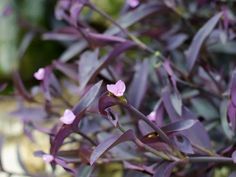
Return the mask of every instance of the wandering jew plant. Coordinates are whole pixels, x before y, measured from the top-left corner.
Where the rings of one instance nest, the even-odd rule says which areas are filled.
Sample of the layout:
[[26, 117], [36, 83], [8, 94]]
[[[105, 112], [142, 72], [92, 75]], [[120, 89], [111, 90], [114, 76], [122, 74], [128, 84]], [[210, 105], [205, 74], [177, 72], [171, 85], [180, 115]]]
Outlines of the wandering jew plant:
[[[236, 108], [235, 31], [235, 3], [226, 1], [210, 1], [206, 0], [186, 1], [165, 0], [161, 1], [147, 0], [128, 0], [123, 3], [118, 16], [109, 14], [93, 1], [85, 0], [58, 0], [55, 9], [55, 17], [60, 23], [52, 32], [42, 32], [42, 37], [45, 41], [52, 40], [62, 44], [65, 48], [61, 55], [49, 65], [36, 71], [34, 75], [35, 79], [39, 80], [38, 95], [43, 95], [43, 101], [27, 90], [20, 76], [17, 72], [13, 74], [13, 78], [17, 96], [37, 106], [33, 108], [22, 104], [13, 114], [19, 118], [27, 129], [26, 134], [33, 142], [37, 142], [33, 135], [33, 130], [49, 135], [50, 149], [46, 152], [39, 150], [35, 152], [35, 156], [39, 157], [52, 166], [52, 173], [47, 176], [57, 173], [58, 167], [62, 167], [66, 173], [76, 177], [103, 176], [102, 171], [104, 165], [113, 168], [112, 164], [118, 166], [121, 176], [151, 177], [205, 177], [216, 176], [221, 167], [227, 170], [225, 176], [235, 177], [236, 163]], [[100, 19], [99, 24], [94, 23], [94, 19]], [[30, 176], [39, 176], [39, 174], [30, 174]], [[49, 121], [51, 126], [45, 126]]]

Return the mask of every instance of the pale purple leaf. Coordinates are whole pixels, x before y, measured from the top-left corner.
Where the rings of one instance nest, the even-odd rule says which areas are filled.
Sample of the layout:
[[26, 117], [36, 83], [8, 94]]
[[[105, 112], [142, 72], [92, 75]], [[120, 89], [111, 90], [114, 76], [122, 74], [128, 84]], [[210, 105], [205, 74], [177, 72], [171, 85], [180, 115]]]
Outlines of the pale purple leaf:
[[121, 135], [116, 135], [109, 138], [98, 145], [94, 150], [91, 155], [90, 159], [90, 163], [91, 165], [95, 163], [94, 162], [106, 152], [115, 146], [121, 143], [128, 141], [132, 141], [134, 138], [134, 132], [131, 130], [127, 130], [126, 132]]
[[144, 60], [141, 64], [138, 65], [136, 72], [129, 88], [128, 93], [128, 99], [131, 105], [132, 104], [135, 108], [139, 108], [144, 97], [147, 87], [147, 82], [149, 70], [149, 62], [148, 60]]
[[187, 62], [188, 70], [191, 72], [195, 64], [198, 57], [198, 55], [203, 43], [208, 36], [209, 36], [211, 32], [214, 28], [220, 19], [222, 15], [222, 13], [218, 13], [215, 15], [203, 25], [194, 37], [191, 44], [188, 49], [186, 53]]

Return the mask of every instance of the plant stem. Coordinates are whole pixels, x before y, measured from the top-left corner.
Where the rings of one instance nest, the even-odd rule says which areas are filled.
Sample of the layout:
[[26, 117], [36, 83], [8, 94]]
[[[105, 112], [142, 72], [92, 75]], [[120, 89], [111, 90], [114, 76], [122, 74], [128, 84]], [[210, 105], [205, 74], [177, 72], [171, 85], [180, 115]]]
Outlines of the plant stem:
[[188, 161], [194, 163], [200, 163], [198, 162], [202, 163], [205, 162], [210, 163], [208, 162], [219, 163], [231, 163], [233, 162], [232, 158], [228, 157], [212, 157], [206, 156], [204, 157], [190, 157], [189, 156]]
[[[135, 136], [134, 141], [137, 146], [146, 150], [147, 151], [148, 151], [161, 158], [164, 160], [172, 160], [174, 159], [170, 159], [170, 157], [164, 153], [160, 151], [158, 151], [147, 145], [143, 143]], [[117, 124], [117, 128], [121, 129], [119, 130], [124, 133], [125, 131], [125, 129], [121, 126], [119, 122]]]
[[143, 120], [145, 122], [157, 132], [161, 139], [172, 147], [173, 147], [173, 145], [170, 140], [168, 136], [164, 133], [166, 132], [164, 132], [152, 122], [142, 113], [131, 105], [129, 104], [123, 104], [123, 106], [125, 106], [128, 110], [134, 114], [139, 118]]

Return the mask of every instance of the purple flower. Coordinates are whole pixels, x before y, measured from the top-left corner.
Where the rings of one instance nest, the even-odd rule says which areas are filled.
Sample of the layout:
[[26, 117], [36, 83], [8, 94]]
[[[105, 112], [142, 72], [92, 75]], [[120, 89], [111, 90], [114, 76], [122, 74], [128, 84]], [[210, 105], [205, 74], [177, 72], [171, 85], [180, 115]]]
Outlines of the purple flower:
[[76, 117], [74, 113], [69, 109], [66, 109], [64, 112], [64, 114], [60, 119], [61, 122], [68, 125], [71, 124], [72, 124]]
[[137, 7], [139, 4], [140, 3], [139, 0], [127, 0], [128, 5], [133, 8]]
[[107, 90], [117, 97], [119, 97], [123, 96], [124, 93], [126, 89], [125, 83], [121, 80], [118, 81], [114, 84], [108, 84], [107, 86]]
[[42, 157], [43, 160], [47, 163], [49, 163], [53, 161], [54, 159], [54, 157], [52, 155], [48, 154], [44, 154]]
[[157, 112], [153, 111], [148, 115], [147, 114], [147, 118], [151, 121], [155, 121], [156, 117], [156, 113]]
[[45, 69], [44, 68], [40, 68], [37, 72], [34, 73], [34, 77], [38, 80], [43, 80], [44, 78], [45, 73]]

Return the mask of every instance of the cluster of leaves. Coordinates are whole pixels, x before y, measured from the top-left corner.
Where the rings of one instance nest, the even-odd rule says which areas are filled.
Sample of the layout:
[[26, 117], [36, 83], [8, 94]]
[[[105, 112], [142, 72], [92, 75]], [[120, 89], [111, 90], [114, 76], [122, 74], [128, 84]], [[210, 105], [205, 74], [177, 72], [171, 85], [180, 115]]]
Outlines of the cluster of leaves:
[[[225, 166], [233, 171], [236, 158], [235, 148], [236, 116], [236, 75], [234, 58], [235, 52], [235, 17], [233, 13], [234, 3], [203, 0], [185, 2], [181, 1], [169, 0], [158, 1], [146, 0], [135, 1], [136, 5], [130, 5], [131, 1], [126, 1], [120, 12], [120, 18], [116, 20], [89, 0], [58, 0], [55, 11], [56, 18], [64, 22], [60, 27], [51, 32], [43, 34], [43, 40], [54, 40], [66, 46], [66, 50], [50, 65], [43, 68], [35, 75], [40, 83], [38, 91], [44, 95], [44, 101], [38, 101], [34, 93], [29, 93], [26, 89], [18, 74], [14, 74], [14, 79], [17, 95], [27, 102], [35, 103], [35, 107], [28, 107], [21, 104], [18, 110], [13, 113], [20, 117], [24, 125], [26, 135], [34, 141], [38, 141], [32, 136], [32, 131], [36, 130], [48, 134], [50, 141], [50, 148], [49, 152], [37, 151], [35, 155], [41, 157], [52, 166], [53, 170], [60, 166], [76, 177], [98, 176], [101, 166], [105, 164], [118, 163], [123, 164], [123, 175], [163, 177], [176, 176], [211, 176], [217, 167]], [[94, 14], [101, 16], [106, 24], [104, 30], [99, 29], [90, 22]], [[51, 128], [44, 128], [43, 123], [53, 121]], [[61, 121], [68, 115], [73, 120], [69, 123]], [[64, 116], [60, 119], [61, 111], [66, 109]], [[117, 80], [122, 80], [127, 85], [121, 84]], [[114, 85], [106, 84], [117, 83]]]

